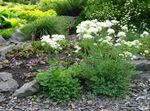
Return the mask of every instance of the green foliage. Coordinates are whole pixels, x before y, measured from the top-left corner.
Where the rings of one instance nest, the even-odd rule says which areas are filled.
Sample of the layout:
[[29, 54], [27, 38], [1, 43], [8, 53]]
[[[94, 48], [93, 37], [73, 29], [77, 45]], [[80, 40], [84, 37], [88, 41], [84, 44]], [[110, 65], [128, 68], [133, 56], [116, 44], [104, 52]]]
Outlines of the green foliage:
[[129, 41], [138, 40], [140, 38], [140, 34], [129, 30], [130, 31], [126, 32], [126, 36], [125, 40]]
[[130, 64], [126, 63], [126, 62], [123, 58], [119, 56], [120, 51], [119, 51], [115, 48], [110, 47], [110, 46], [105, 45], [103, 46], [97, 46], [93, 47], [92, 45], [91, 49], [87, 52], [89, 53], [88, 56], [84, 56], [84, 58], [80, 65], [80, 74], [79, 72], [80, 77], [84, 80], [84, 85], [87, 90], [91, 91], [95, 94], [97, 95], [100, 94], [111, 96], [123, 96], [126, 94], [128, 85], [129, 83], [129, 78], [133, 73], [133, 68]]
[[0, 11], [0, 29], [3, 28], [8, 28], [16, 26], [17, 23], [17, 19], [13, 18], [13, 14], [8, 11], [4, 10], [2, 11]]
[[51, 9], [52, 10], [45, 11], [45, 12], [38, 10], [20, 10], [19, 12], [15, 12], [19, 15], [19, 18], [25, 19], [29, 21], [32, 21], [36, 19], [41, 18], [53, 16], [56, 16], [57, 15], [55, 11]]
[[86, 0], [42, 0], [41, 3], [41, 9], [46, 10], [51, 9], [51, 8], [55, 10], [56, 10], [56, 12], [60, 15], [66, 15], [75, 16], [79, 15], [82, 10], [84, 5], [86, 2]]
[[111, 3], [111, 0], [101, 0], [103, 1], [99, 0], [100, 1], [94, 0], [88, 0], [87, 5], [87, 7], [85, 9], [85, 14], [87, 18], [92, 19], [105, 20], [114, 19], [120, 15], [122, 13], [118, 10], [116, 10], [116, 6]]
[[6, 55], [9, 57], [17, 59], [26, 59], [28, 58], [40, 56], [46, 53], [51, 53], [52, 51], [52, 50], [49, 45], [45, 43], [44, 47], [42, 44], [44, 44], [40, 41], [33, 41], [32, 40], [31, 45], [27, 44], [28, 43], [24, 43], [19, 47], [14, 47], [12, 51], [8, 52]]
[[8, 57], [17, 58], [15, 59], [20, 59], [21, 58], [22, 59], [32, 57], [30, 56], [34, 53], [33, 52], [31, 48], [27, 48], [27, 44], [25, 43], [24, 43], [19, 47], [17, 47], [17, 46], [13, 48], [13, 50], [9, 52], [6, 53], [6, 56]]
[[40, 84], [43, 88], [44, 94], [45, 94], [53, 99], [53, 101], [60, 102], [62, 102], [67, 101], [72, 99], [77, 98], [80, 96], [81, 92], [80, 84], [79, 83], [77, 79], [73, 79], [69, 73], [68, 72], [68, 71], [61, 67], [59, 67], [55, 66], [57, 67], [52, 67], [46, 72], [42, 72], [38, 73], [37, 77], [36, 78], [36, 79]]
[[[67, 22], [64, 21], [66, 20], [62, 17], [47, 17], [39, 19], [35, 21], [32, 21], [34, 22], [28, 24], [23, 27], [22, 27], [21, 31], [26, 34], [26, 38], [29, 39], [31, 39], [32, 36], [32, 39], [37, 39], [43, 36], [44, 35], [60, 34], [66, 34], [67, 30], [66, 27], [67, 29]], [[62, 22], [63, 21], [65, 22]]]
[[16, 3], [29, 4], [35, 4], [39, 2], [39, 0], [12, 0], [10, 1]]
[[140, 42], [142, 43], [142, 47], [141, 45], [140, 49], [139, 53], [146, 57], [150, 58], [150, 36], [142, 38], [141, 37]]
[[87, 19], [97, 19], [101, 21], [104, 20], [109, 20], [115, 19], [122, 22], [120, 23], [122, 24], [126, 24], [131, 28], [133, 28], [133, 26], [136, 26], [138, 29], [140, 31], [144, 29], [150, 28], [149, 22], [150, 14], [149, 12], [150, 8], [150, 1], [148, 0], [133, 0], [132, 2], [128, 0], [109, 0], [88, 0], [87, 4], [85, 8], [84, 13]]
[[9, 39], [10, 38], [12, 33], [13, 33], [14, 29], [13, 28], [10, 28], [6, 29], [1, 29], [0, 31], [0, 35], [2, 35], [5, 39]]
[[50, 53], [52, 50], [48, 44], [46, 43], [45, 42], [43, 46], [43, 42], [39, 41], [33, 41], [32, 40], [31, 45], [33, 52], [40, 53], [42, 51], [44, 53]]

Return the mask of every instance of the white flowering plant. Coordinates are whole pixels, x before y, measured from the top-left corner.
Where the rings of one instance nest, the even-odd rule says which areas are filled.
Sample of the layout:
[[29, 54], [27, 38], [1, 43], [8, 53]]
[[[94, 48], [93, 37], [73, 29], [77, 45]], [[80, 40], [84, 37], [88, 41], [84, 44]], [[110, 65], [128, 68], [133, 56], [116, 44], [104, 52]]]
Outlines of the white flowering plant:
[[62, 50], [63, 43], [65, 40], [65, 36], [63, 35], [54, 34], [54, 35], [49, 36], [51, 35], [43, 35], [41, 38], [42, 45], [44, 46], [48, 44], [51, 48], [53, 50], [58, 50], [56, 51]]
[[150, 36], [144, 36], [146, 37], [142, 37], [140, 40], [140, 41], [142, 44], [141, 48], [140, 46], [139, 54], [146, 57], [150, 58]]
[[[96, 20], [89, 20], [81, 22], [82, 23], [77, 26], [77, 35], [79, 38], [79, 42], [81, 47], [83, 48], [84, 52], [89, 52], [87, 51], [91, 48], [93, 48], [93, 43], [95, 47], [97, 45], [102, 45], [107, 44], [111, 47], [116, 47], [117, 49], [122, 51], [122, 54], [120, 54], [125, 56], [123, 57], [128, 57], [132, 59], [135, 59], [135, 54], [136, 56], [142, 44], [138, 39], [134, 39], [134, 37], [136, 38], [140, 38], [140, 35], [135, 33], [136, 32], [129, 31], [127, 25], [122, 26], [120, 27], [120, 31], [116, 30], [115, 27], [119, 22], [115, 20], [110, 20], [112, 21], [107, 20], [103, 22], [100, 22]], [[148, 35], [145, 31], [143, 35]], [[135, 34], [133, 37], [132, 39], [132, 36], [134, 34]], [[132, 54], [129, 54], [130, 53]]]

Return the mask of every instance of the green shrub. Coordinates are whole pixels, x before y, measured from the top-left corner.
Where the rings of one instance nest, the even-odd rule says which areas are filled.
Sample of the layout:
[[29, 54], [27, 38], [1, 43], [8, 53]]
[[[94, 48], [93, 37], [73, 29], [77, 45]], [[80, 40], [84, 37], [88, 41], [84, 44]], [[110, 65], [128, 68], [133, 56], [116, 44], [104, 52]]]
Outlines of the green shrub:
[[146, 37], [144, 37], [140, 39], [140, 42], [142, 43], [142, 47], [141, 45], [139, 53], [144, 56], [150, 58], [150, 36]]
[[52, 9], [56, 10], [56, 12], [60, 15], [66, 15], [75, 16], [79, 15], [82, 10], [84, 5], [86, 2], [86, 0], [42, 0], [41, 3], [41, 9], [45, 10]]
[[32, 39], [37, 39], [43, 36], [44, 35], [60, 34], [65, 34], [66, 36], [67, 30], [67, 22], [64, 21], [66, 20], [62, 17], [44, 17], [46, 18], [42, 18], [32, 22], [28, 24], [21, 28], [21, 31], [26, 34], [26, 38], [29, 39], [31, 39], [32, 36]]
[[11, 36], [14, 30], [13, 28], [7, 28], [9, 29], [4, 29], [0, 30], [0, 35], [2, 35], [5, 39], [9, 39]]
[[39, 53], [42, 51], [44, 53], [50, 53], [52, 50], [49, 45], [45, 43], [46, 44], [42, 45], [43, 43], [40, 41], [32, 41], [31, 43], [31, 47], [33, 51], [34, 52], [38, 54]]
[[36, 19], [41, 18], [53, 16], [56, 16], [57, 15], [55, 11], [51, 9], [52, 10], [45, 11], [45, 12], [38, 10], [21, 10], [18, 12], [17, 13], [19, 17], [20, 18], [25, 19], [29, 21], [32, 21]]
[[17, 19], [13, 17], [15, 16], [10, 12], [6, 10], [2, 10], [4, 11], [0, 11], [0, 29], [13, 27], [16, 26], [17, 22]]
[[88, 52], [89, 53], [88, 56], [85, 56], [84, 54], [84, 58], [79, 67], [80, 67], [80, 71], [79, 76], [83, 81], [84, 79], [84, 86], [88, 91], [92, 91], [95, 95], [101, 94], [111, 96], [118, 96], [120, 97], [125, 95], [128, 90], [127, 90], [129, 82], [129, 78], [133, 73], [133, 67], [128, 63], [120, 56], [119, 57], [120, 52], [115, 48], [105, 45], [101, 46], [95, 46], [97, 47], [92, 46]]
[[46, 72], [42, 72], [38, 73], [37, 77], [36, 78], [36, 79], [42, 87], [44, 92], [44, 94], [45, 94], [53, 99], [53, 101], [62, 102], [67, 101], [72, 99], [77, 98], [80, 96], [81, 92], [80, 84], [79, 83], [77, 79], [73, 79], [69, 73], [63, 68], [59, 67], [52, 67]]
[[139, 31], [140, 31], [147, 28], [149, 29], [150, 27], [149, 23], [150, 13], [150, 1], [148, 0], [133, 0], [132, 2], [128, 0], [129, 1], [123, 0], [104, 0], [88, 0], [87, 4], [84, 11], [85, 15], [87, 19], [97, 19], [101, 21], [102, 20], [115, 19], [122, 22], [120, 23], [123, 24], [128, 24], [129, 27], [132, 28], [135, 26], [137, 27]]

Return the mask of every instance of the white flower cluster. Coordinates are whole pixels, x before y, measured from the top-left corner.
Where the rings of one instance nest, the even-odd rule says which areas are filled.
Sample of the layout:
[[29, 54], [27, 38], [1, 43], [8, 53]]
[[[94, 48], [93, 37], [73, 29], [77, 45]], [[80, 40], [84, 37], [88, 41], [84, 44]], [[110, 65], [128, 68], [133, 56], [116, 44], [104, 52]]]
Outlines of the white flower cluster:
[[118, 23], [118, 21], [114, 20], [111, 21], [107, 20], [103, 22], [100, 22], [95, 19], [96, 20], [87, 20], [82, 22], [77, 26], [77, 30], [76, 31], [77, 35], [81, 40], [81, 38], [86, 39], [90, 39], [95, 37], [99, 35], [98, 34], [102, 31], [103, 28], [108, 28], [107, 33], [108, 31], [108, 35], [114, 34], [116, 32], [112, 29], [111, 28], [112, 26]]
[[116, 46], [125, 45], [129, 47], [133, 47], [138, 48], [142, 45], [139, 41], [140, 40], [127, 41], [126, 41], [122, 39], [118, 39], [116, 42], [118, 43], [114, 44]]
[[48, 43], [52, 48], [57, 49], [59, 49], [57, 48], [61, 49], [59, 42], [60, 41], [64, 40], [65, 38], [65, 36], [63, 35], [54, 34], [56, 35], [52, 35], [50, 38], [50, 35], [44, 35], [41, 37], [41, 41], [44, 42]]
[[81, 50], [81, 47], [77, 44], [74, 46], [75, 50], [74, 52], [76, 53], [80, 52], [78, 51]]
[[81, 22], [77, 27], [77, 31], [76, 29], [77, 36], [81, 39], [91, 39], [98, 36], [102, 30], [102, 29], [106, 28], [104, 29], [107, 29], [107, 35], [110, 36], [110, 35], [120, 37], [126, 37], [126, 33], [124, 31], [127, 31], [128, 29], [127, 25], [122, 26], [121, 28], [123, 31], [117, 33], [116, 34], [114, 29], [112, 29], [112, 26], [118, 24], [119, 22], [115, 20], [110, 20], [112, 21], [107, 20], [103, 22], [100, 22], [95, 19], [96, 20], [88, 20]]
[[104, 38], [100, 38], [99, 41], [101, 44], [107, 44], [111, 46], [113, 46], [113, 38], [111, 36], [107, 36]]
[[[120, 25], [121, 31], [118, 32], [113, 29], [113, 26], [119, 23], [119, 22], [115, 20], [110, 20], [112, 21], [107, 20], [103, 22], [100, 22], [96, 20], [87, 20], [82, 22], [77, 26], [77, 30], [76, 32], [78, 37], [83, 40], [85, 39], [89, 39], [101, 37], [94, 45], [98, 45], [97, 42], [99, 42], [101, 44], [108, 44], [110, 46], [114, 46], [122, 49], [123, 53], [121, 55], [124, 57], [130, 57], [131, 59], [135, 59], [136, 57], [130, 51], [134, 50], [134, 48], [137, 49], [139, 49], [142, 44], [138, 41], [140, 40], [126, 41], [125, 38], [128, 33], [125, 32], [128, 32], [128, 27], [127, 25], [121, 26]], [[141, 33], [141, 37], [145, 37], [150, 35], [147, 31], [144, 31], [142, 35]], [[148, 51], [144, 52], [147, 53], [148, 53]], [[98, 39], [93, 39], [96, 40]]]
[[121, 54], [118, 55], [125, 58], [131, 58], [129, 59], [133, 60], [138, 58], [130, 52], [126, 51], [125, 51]]
[[149, 35], [149, 33], [147, 31], [145, 31], [139, 36], [144, 37], [150, 36]]

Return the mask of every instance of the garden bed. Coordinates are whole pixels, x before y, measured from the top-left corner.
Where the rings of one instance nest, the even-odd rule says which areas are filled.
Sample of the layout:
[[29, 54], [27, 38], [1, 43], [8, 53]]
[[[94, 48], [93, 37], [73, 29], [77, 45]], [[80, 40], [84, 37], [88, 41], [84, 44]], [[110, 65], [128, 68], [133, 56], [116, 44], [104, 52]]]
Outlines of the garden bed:
[[150, 50], [149, 15], [149, 4], [148, 0], [140, 1], [121, 1], [117, 0], [115, 1], [109, 0], [105, 1], [87, 0], [40, 0], [16, 1], [19, 3], [0, 1], [0, 24], [0, 28], [4, 28], [0, 32], [0, 110], [5, 111], [88, 111], [150, 111]]

